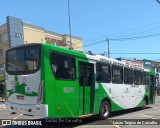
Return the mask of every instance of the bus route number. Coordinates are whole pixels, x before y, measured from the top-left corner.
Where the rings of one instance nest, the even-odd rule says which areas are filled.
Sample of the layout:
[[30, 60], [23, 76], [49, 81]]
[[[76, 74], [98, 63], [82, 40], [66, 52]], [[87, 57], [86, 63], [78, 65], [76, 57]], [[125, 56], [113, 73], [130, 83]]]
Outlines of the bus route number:
[[74, 88], [72, 87], [64, 87], [63, 90], [64, 93], [74, 93]]

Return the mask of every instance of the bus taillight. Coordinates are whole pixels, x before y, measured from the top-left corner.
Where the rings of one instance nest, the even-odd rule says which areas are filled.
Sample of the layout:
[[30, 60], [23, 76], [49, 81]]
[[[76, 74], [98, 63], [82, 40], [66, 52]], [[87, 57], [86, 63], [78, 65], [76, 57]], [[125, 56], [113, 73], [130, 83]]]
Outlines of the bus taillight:
[[41, 81], [39, 86], [38, 95], [38, 104], [40, 104], [42, 102], [43, 98], [43, 83], [45, 82]]

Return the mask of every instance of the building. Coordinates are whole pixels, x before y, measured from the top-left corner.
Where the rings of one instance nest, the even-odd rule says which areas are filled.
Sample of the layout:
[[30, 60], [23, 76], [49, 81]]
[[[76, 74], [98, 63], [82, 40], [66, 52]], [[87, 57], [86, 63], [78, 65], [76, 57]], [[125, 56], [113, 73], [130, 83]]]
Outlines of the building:
[[[4, 65], [4, 52], [7, 48], [18, 45], [30, 43], [40, 43], [44, 42], [55, 45], [68, 48], [70, 47], [70, 36], [66, 34], [60, 34], [53, 32], [45, 30], [45, 28], [37, 26], [23, 22], [22, 19], [16, 18], [11, 16], [7, 16], [6, 19], [7, 22], [4, 24], [0, 26], [0, 71], [3, 71]], [[83, 51], [82, 40], [82, 38], [72, 36], [72, 47], [74, 50]]]

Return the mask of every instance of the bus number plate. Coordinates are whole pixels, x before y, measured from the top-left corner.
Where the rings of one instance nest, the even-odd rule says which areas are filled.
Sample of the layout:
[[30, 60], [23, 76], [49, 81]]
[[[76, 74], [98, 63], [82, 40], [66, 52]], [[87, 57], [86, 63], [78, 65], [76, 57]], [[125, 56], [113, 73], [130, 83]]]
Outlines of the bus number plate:
[[24, 96], [20, 95], [17, 95], [17, 99], [24, 100]]

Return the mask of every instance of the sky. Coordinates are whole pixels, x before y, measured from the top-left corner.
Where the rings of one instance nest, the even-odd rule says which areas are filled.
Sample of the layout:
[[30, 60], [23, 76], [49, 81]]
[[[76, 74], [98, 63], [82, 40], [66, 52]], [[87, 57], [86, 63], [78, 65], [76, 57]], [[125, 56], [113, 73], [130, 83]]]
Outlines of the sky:
[[[115, 58], [119, 58], [119, 57], [131, 59], [135, 58], [138, 59], [147, 59], [156, 60], [160, 59], [160, 4], [155, 0], [70, 0], [71, 32], [73, 36], [81, 37], [83, 40], [84, 52], [91, 51], [95, 54], [100, 54], [108, 51], [107, 39], [109, 39], [110, 48], [110, 57]], [[0, 0], [0, 25], [6, 23], [6, 16], [13, 16], [22, 19], [23, 22], [43, 27], [47, 30], [62, 34], [69, 34], [68, 9], [68, 0]]]

